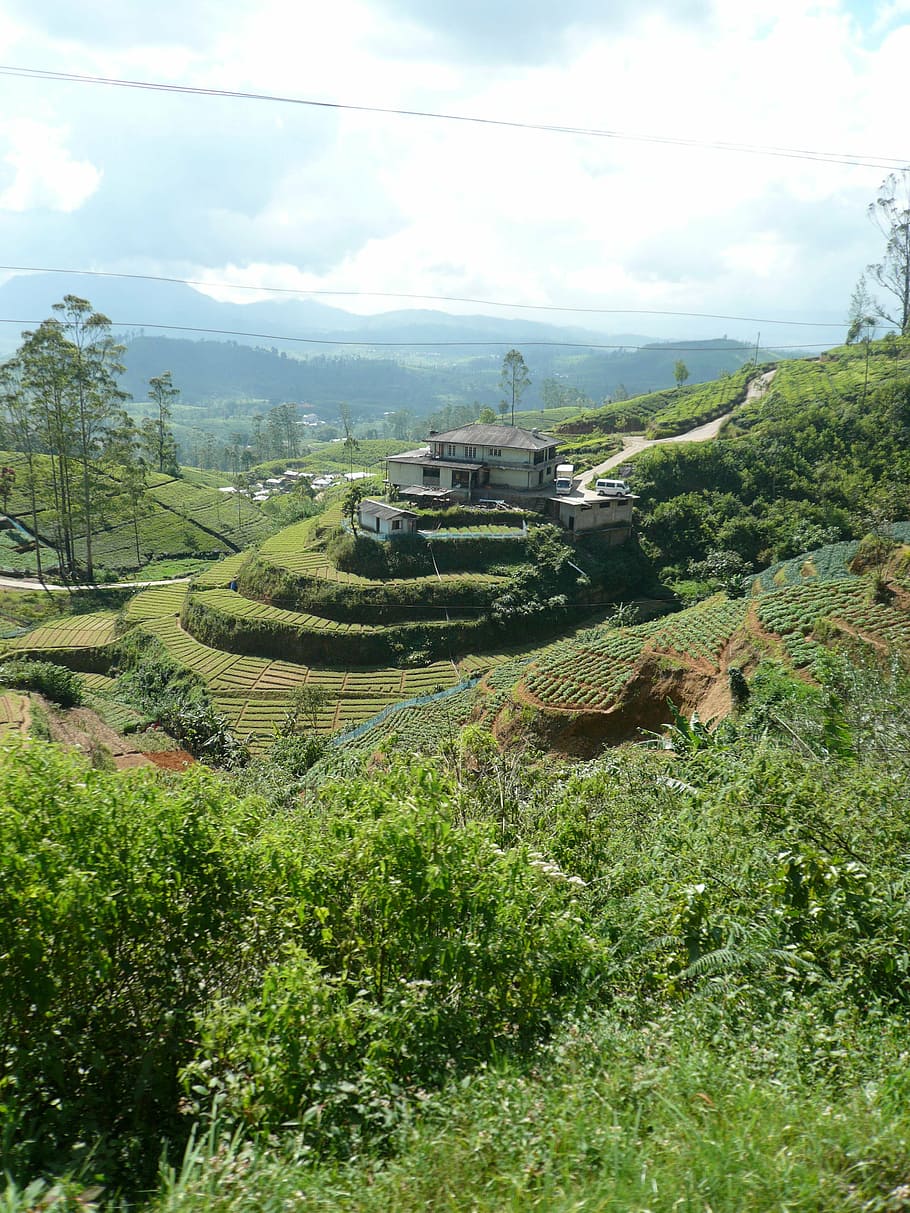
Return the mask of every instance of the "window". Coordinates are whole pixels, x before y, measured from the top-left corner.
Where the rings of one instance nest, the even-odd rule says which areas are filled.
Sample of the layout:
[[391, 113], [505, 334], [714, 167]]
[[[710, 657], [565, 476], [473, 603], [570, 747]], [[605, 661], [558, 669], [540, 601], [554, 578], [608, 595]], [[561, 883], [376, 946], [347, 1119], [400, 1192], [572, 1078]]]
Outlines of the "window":
[[450, 443], [446, 447], [446, 451], [447, 455], [451, 457], [455, 455], [455, 445]]
[[491, 447], [489, 453], [491, 457], [502, 457], [502, 448], [496, 447]]
[[394, 532], [401, 529], [401, 520], [397, 519], [393, 519], [391, 523], [391, 528]]
[[440, 480], [440, 471], [439, 467], [431, 467], [423, 466], [423, 482], [434, 482], [438, 483]]
[[465, 457], [469, 459], [475, 459], [477, 456], [477, 446], [467, 446], [466, 444], [465, 448]]

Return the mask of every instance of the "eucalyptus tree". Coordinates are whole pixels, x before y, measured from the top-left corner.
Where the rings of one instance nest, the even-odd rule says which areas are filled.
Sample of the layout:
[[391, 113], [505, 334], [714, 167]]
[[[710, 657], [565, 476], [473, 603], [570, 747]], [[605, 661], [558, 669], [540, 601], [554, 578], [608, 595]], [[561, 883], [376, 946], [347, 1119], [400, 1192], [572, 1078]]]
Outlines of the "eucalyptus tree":
[[178, 471], [176, 442], [171, 428], [174, 405], [180, 395], [180, 390], [173, 385], [171, 371], [166, 371], [150, 380], [149, 400], [155, 407], [155, 414], [143, 421], [141, 431], [143, 448], [148, 461], [158, 472], [176, 475]]
[[124, 411], [120, 411], [114, 424], [109, 427], [106, 437], [105, 457], [113, 466], [121, 487], [121, 494], [125, 498], [129, 508], [132, 526], [136, 561], [137, 566], [141, 566], [142, 562], [139, 521], [140, 510], [148, 483], [148, 465], [144, 455], [144, 436], [130, 415]]
[[[38, 528], [36, 449], [35, 434], [26, 397], [22, 390], [21, 376], [22, 368], [18, 359], [13, 359], [0, 366], [0, 407], [3, 411], [4, 425], [9, 446], [25, 456], [27, 470], [24, 487], [29, 499], [33, 535], [35, 543], [36, 570], [39, 580], [43, 580], [42, 557], [42, 546]], [[8, 502], [4, 502], [4, 510], [8, 508]]]
[[75, 419], [71, 389], [70, 351], [59, 324], [47, 319], [33, 332], [23, 333], [23, 343], [14, 361], [17, 372], [16, 432], [19, 449], [31, 451], [33, 473], [35, 468], [34, 456], [41, 453], [47, 457], [46, 480], [39, 490], [42, 498], [51, 502], [46, 516], [48, 538], [56, 550], [60, 573], [65, 575], [76, 570], [75, 535], [77, 506], [74, 485], [76, 473], [76, 442]]
[[894, 303], [886, 305], [876, 303], [876, 315], [894, 326], [902, 336], [910, 334], [910, 167], [906, 167], [885, 178], [874, 203], [870, 204], [868, 210], [870, 217], [885, 239], [885, 250], [880, 261], [869, 265], [867, 269], [873, 280], [893, 298]]
[[127, 397], [117, 384], [117, 376], [125, 370], [120, 360], [124, 348], [112, 338], [108, 317], [94, 311], [88, 301], [73, 295], [66, 295], [62, 303], [53, 306], [58, 317], [45, 323], [58, 325], [64, 341], [75, 430], [77, 456], [81, 471], [82, 520], [85, 533], [85, 573], [90, 582], [94, 577], [93, 538], [94, 525], [93, 480], [94, 466], [101, 453], [102, 435], [116, 408]]
[[500, 378], [500, 387], [503, 394], [500, 410], [504, 417], [507, 410], [511, 409], [511, 423], [514, 427], [514, 418], [515, 410], [525, 390], [530, 386], [531, 380], [527, 366], [521, 353], [515, 349], [510, 349], [504, 357]]

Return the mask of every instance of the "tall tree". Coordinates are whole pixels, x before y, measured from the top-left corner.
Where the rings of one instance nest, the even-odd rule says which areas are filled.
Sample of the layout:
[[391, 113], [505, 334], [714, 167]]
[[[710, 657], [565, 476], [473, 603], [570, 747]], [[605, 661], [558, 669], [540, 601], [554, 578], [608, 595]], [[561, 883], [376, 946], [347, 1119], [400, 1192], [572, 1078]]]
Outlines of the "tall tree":
[[85, 547], [85, 575], [90, 582], [94, 579], [93, 535], [94, 526], [93, 478], [95, 465], [100, 455], [102, 434], [117, 405], [127, 397], [117, 385], [117, 377], [125, 369], [119, 361], [124, 349], [112, 339], [108, 317], [93, 311], [89, 301], [73, 295], [66, 295], [62, 303], [53, 306], [58, 318], [46, 323], [58, 325], [65, 342], [70, 381], [69, 389], [74, 407], [77, 458], [80, 468], [82, 517]]
[[894, 303], [875, 302], [875, 314], [895, 327], [903, 335], [910, 335], [910, 166], [886, 177], [881, 186], [876, 201], [869, 205], [868, 213], [885, 239], [885, 249], [881, 261], [869, 265], [867, 269], [874, 281], [893, 298]]
[[353, 473], [354, 455], [359, 445], [355, 436], [349, 405], [342, 401], [339, 405], [339, 412], [344, 434], [343, 442], [349, 461], [349, 471]]
[[37, 485], [38, 481], [37, 462], [37, 445], [33, 421], [27, 398], [22, 386], [22, 368], [18, 358], [0, 366], [0, 403], [5, 415], [5, 428], [10, 440], [10, 447], [25, 454], [27, 472], [24, 486], [29, 499], [33, 535], [35, 544], [36, 568], [38, 579], [43, 581], [42, 557], [42, 546], [38, 528]]
[[864, 273], [859, 279], [851, 297], [849, 312], [849, 324], [846, 340], [847, 345], [862, 341], [866, 341], [870, 339], [876, 325], [875, 304], [868, 291]]
[[682, 387], [689, 377], [689, 371], [683, 360], [676, 360], [674, 367], [674, 378], [677, 388]]
[[516, 406], [520, 403], [521, 396], [530, 385], [531, 381], [527, 366], [520, 352], [516, 349], [512, 349], [504, 356], [500, 379], [500, 387], [503, 394], [500, 412], [504, 415], [507, 410], [511, 409], [511, 423], [514, 427], [514, 418]]
[[171, 428], [173, 407], [181, 392], [173, 384], [170, 370], [150, 379], [149, 401], [155, 406], [155, 414], [144, 421], [142, 427], [142, 443], [149, 463], [159, 472], [174, 475], [178, 473], [176, 442]]
[[23, 342], [15, 361], [18, 372], [19, 416], [19, 442], [29, 442], [34, 453], [43, 452], [48, 456], [47, 476], [51, 507], [46, 513], [49, 540], [56, 550], [59, 569], [64, 577], [76, 570], [75, 543], [77, 508], [74, 486], [77, 447], [76, 422], [71, 389], [71, 351], [60, 326], [55, 320], [43, 321], [36, 331], [23, 333]]

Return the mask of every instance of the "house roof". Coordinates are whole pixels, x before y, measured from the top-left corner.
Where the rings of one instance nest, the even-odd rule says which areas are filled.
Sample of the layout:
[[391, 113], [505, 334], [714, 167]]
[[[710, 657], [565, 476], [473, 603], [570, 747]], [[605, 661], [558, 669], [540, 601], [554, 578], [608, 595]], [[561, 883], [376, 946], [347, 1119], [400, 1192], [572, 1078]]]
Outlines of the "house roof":
[[365, 515], [387, 520], [405, 517], [416, 517], [414, 512], [381, 502], [370, 499], [364, 499], [359, 503], [361, 516]]
[[483, 446], [505, 447], [527, 450], [538, 450], [554, 445], [555, 439], [538, 431], [530, 430], [515, 426], [474, 423], [454, 430], [433, 434], [428, 440], [435, 443], [441, 442]]
[[476, 461], [460, 461], [453, 459], [438, 458], [431, 456], [426, 449], [387, 457], [387, 463], [406, 463], [426, 467], [447, 468], [477, 472], [482, 465]]

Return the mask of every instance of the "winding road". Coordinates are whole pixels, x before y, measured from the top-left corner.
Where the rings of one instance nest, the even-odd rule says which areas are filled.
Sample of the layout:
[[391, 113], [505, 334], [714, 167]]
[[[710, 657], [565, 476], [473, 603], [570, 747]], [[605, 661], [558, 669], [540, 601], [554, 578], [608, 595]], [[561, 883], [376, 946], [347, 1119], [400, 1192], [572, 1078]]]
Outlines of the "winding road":
[[[627, 462], [632, 457], [643, 450], [656, 445], [705, 441], [715, 438], [723, 426], [732, 417], [732, 412], [728, 412], [723, 415], [682, 434], [671, 437], [649, 440], [639, 436], [632, 436], [624, 440], [625, 444], [622, 450], [580, 476], [580, 487], [588, 487], [593, 479], [610, 470]], [[761, 398], [768, 390], [777, 370], [776, 366], [753, 379], [749, 383], [743, 402], [748, 402]]]
[[641, 451], [656, 445], [703, 441], [715, 438], [724, 424], [733, 414], [729, 412], [720, 417], [682, 434], [671, 437], [651, 440], [638, 436], [631, 436], [625, 439], [623, 449], [580, 476], [580, 486], [587, 487], [597, 477], [629, 461], [629, 459]]

